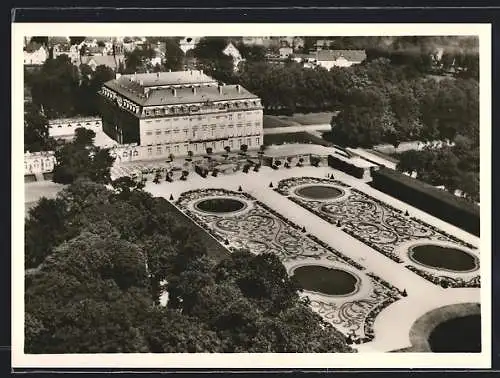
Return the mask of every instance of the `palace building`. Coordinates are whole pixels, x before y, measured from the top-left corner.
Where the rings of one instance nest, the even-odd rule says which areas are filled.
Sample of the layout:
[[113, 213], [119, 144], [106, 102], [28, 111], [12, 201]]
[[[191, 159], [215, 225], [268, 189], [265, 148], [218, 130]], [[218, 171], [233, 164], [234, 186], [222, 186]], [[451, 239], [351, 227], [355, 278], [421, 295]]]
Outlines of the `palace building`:
[[194, 155], [206, 153], [207, 148], [211, 148], [213, 152], [222, 152], [227, 145], [233, 150], [239, 150], [242, 145], [247, 145], [249, 150], [258, 148], [263, 142], [263, 107], [259, 98], [239, 85], [222, 85], [201, 71], [191, 71], [148, 73], [144, 74], [118, 75], [116, 79], [106, 82], [100, 90], [102, 126], [105, 133], [120, 144], [136, 144], [142, 147], [147, 146], [149, 155], [186, 155], [190, 150]]

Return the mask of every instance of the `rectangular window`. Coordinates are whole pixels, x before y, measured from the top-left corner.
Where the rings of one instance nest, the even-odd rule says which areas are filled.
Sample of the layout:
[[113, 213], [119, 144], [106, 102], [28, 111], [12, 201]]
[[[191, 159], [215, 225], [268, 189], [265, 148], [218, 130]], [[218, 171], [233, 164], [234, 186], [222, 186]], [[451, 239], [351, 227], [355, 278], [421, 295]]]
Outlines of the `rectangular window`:
[[179, 145], [175, 145], [175, 152], [177, 152], [178, 154], [179, 150]]
[[152, 153], [152, 147], [148, 147], [148, 154], [151, 155]]
[[147, 120], [146, 123], [148, 123], [148, 124], [153, 122], [151, 120]]
[[242, 117], [242, 113], [238, 113], [237, 117], [238, 115], [238, 119], [241, 119]]
[[260, 122], [255, 122], [255, 126], [260, 126]]
[[157, 135], [161, 135], [161, 130], [157, 129], [155, 133]]
[[157, 155], [160, 155], [162, 152], [162, 147], [161, 146], [157, 146]]
[[198, 144], [196, 143], [195, 142], [194, 147], [195, 151], [199, 150], [198, 149]]
[[146, 135], [151, 136], [152, 135], [152, 131], [146, 131]]
[[186, 129], [184, 130], [185, 134], [186, 139], [188, 136], [188, 129]]
[[233, 147], [233, 140], [230, 140], [229, 143], [229, 145], [232, 149]]
[[232, 120], [233, 118], [232, 114], [229, 114], [228, 116], [228, 120]]
[[259, 145], [260, 145], [260, 139], [258, 136], [256, 139], [256, 144]]
[[197, 137], [196, 136], [196, 130], [193, 130], [192, 133], [193, 138]]

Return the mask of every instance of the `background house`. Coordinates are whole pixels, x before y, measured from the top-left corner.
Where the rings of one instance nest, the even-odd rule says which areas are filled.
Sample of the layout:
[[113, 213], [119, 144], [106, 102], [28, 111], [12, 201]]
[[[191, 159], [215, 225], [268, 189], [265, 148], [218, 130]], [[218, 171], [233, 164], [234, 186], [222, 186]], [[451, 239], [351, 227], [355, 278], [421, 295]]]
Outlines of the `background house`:
[[239, 64], [244, 60], [241, 54], [237, 48], [236, 48], [232, 42], [229, 42], [227, 46], [223, 49], [223, 54], [227, 56], [231, 56], [233, 59], [234, 71], [237, 71]]
[[282, 47], [279, 49], [279, 53], [280, 59], [286, 59], [292, 55], [293, 53], [293, 48], [289, 47]]
[[198, 43], [200, 38], [198, 37], [185, 37], [179, 41], [179, 46], [182, 51], [183, 51], [185, 55], [187, 51], [192, 50], [195, 48]]
[[90, 66], [93, 71], [95, 71], [96, 67], [102, 65], [109, 67], [115, 71], [118, 69], [120, 62], [124, 63], [125, 60], [123, 55], [116, 55], [115, 57], [111, 55], [98, 55], [92, 56], [88, 55], [86, 56], [82, 56], [82, 64], [86, 64]]
[[316, 64], [329, 70], [333, 67], [349, 67], [355, 64], [359, 64], [366, 59], [366, 52], [363, 50], [321, 50], [317, 51], [316, 58]]
[[24, 65], [43, 65], [46, 60], [47, 60], [49, 56], [49, 52], [46, 46], [34, 42], [30, 42], [24, 49]]

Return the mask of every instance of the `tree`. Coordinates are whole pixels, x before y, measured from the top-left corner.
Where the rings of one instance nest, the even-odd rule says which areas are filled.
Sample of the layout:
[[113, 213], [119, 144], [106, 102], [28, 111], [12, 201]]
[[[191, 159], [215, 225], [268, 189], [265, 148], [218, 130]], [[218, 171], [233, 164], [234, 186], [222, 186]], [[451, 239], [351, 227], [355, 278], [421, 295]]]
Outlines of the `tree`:
[[69, 37], [70, 41], [70, 43], [73, 47], [73, 45], [78, 45], [83, 42], [86, 38], [87, 37]]
[[35, 36], [30, 39], [31, 44], [32, 43], [36, 43], [41, 44], [47, 46], [48, 44], [48, 37], [46, 36]]
[[150, 349], [151, 353], [221, 353], [224, 351], [222, 342], [215, 332], [209, 329], [205, 324], [201, 323], [195, 318], [183, 315], [176, 311], [159, 307], [151, 310], [144, 326], [144, 333]]
[[55, 152], [56, 163], [54, 167], [53, 176], [54, 182], [66, 184], [72, 183], [79, 178], [87, 178], [99, 183], [109, 183], [111, 179], [110, 176], [110, 169], [114, 162], [115, 158], [110, 155], [108, 149], [102, 149], [98, 147], [88, 145], [91, 134], [86, 131], [82, 131], [79, 138], [72, 142], [63, 146]]
[[96, 133], [92, 130], [83, 127], [79, 127], [75, 129], [74, 142], [74, 144], [84, 146], [89, 146], [93, 145], [94, 139], [96, 135]]
[[32, 84], [32, 91], [33, 103], [37, 106], [42, 106], [47, 117], [50, 118], [71, 116], [75, 115], [75, 99], [79, 85], [79, 75], [78, 68], [74, 66], [67, 55], [60, 55], [55, 59], [51, 59], [46, 61], [39, 72], [33, 77]]
[[128, 199], [132, 191], [137, 190], [141, 190], [144, 188], [144, 184], [142, 182], [138, 182], [127, 176], [123, 176], [116, 179], [111, 182], [111, 184], [117, 194], [118, 198]]
[[200, 39], [197, 45], [193, 51], [194, 57], [196, 58], [198, 67], [204, 71], [204, 72], [218, 80], [225, 83], [230, 83], [234, 81], [233, 70], [234, 72], [233, 58], [224, 54], [223, 52], [228, 42], [227, 38], [215, 37], [205, 37]]
[[49, 128], [47, 119], [34, 105], [30, 103], [25, 105], [24, 124], [24, 150], [32, 152], [47, 151], [51, 151], [55, 149], [55, 140], [49, 136]]
[[30, 209], [25, 226], [25, 264], [26, 268], [35, 268], [39, 266], [47, 256], [51, 253], [53, 248], [64, 239], [66, 231], [65, 219], [67, 214], [67, 208], [65, 203], [61, 198], [49, 199], [42, 197], [38, 202], [36, 206]]

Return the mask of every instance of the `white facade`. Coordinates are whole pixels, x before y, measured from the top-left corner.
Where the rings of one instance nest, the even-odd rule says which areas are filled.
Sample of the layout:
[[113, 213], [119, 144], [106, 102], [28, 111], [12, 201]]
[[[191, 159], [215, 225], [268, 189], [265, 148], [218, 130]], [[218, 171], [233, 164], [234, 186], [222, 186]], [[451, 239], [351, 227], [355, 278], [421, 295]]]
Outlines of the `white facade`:
[[24, 64], [29, 65], [43, 65], [44, 63], [48, 58], [48, 52], [46, 48], [42, 46], [40, 48], [32, 52], [24, 51]]
[[244, 111], [227, 113], [215, 113], [195, 115], [175, 116], [140, 120], [140, 135], [141, 145], [145, 146], [169, 145], [172, 153], [185, 155], [190, 150], [195, 154], [206, 154], [206, 148], [210, 147], [215, 152], [224, 151], [224, 147], [228, 146], [232, 149], [240, 149], [241, 145], [247, 145], [249, 149], [257, 149], [263, 142], [263, 128], [262, 121], [263, 113], [262, 108]]
[[293, 54], [293, 49], [289, 47], [283, 47], [279, 49], [279, 54], [281, 59], [286, 59], [291, 55]]
[[195, 37], [185, 37], [179, 42], [179, 46], [181, 50], [185, 53], [190, 50], [194, 49], [196, 46], [199, 40], [199, 38]]
[[56, 159], [52, 150], [48, 152], [41, 152], [31, 153], [27, 152], [24, 156], [24, 174], [27, 175], [33, 174], [48, 173], [53, 171]]
[[329, 70], [334, 67], [349, 67], [355, 64], [360, 64], [361, 62], [350, 61], [345, 58], [341, 56], [342, 57], [339, 57], [335, 60], [319, 60], [317, 61], [317, 65], [318, 65], [328, 70]]
[[234, 70], [237, 71], [239, 64], [244, 60], [239, 51], [232, 43], [229, 43], [223, 51], [223, 52], [226, 56], [230, 56], [233, 58], [233, 62]]
[[83, 127], [95, 131], [102, 130], [102, 122], [100, 118], [92, 117], [87, 118], [79, 118], [57, 119], [49, 121], [49, 136], [58, 139], [70, 139], [74, 136], [76, 128]]

